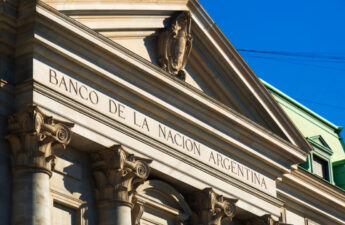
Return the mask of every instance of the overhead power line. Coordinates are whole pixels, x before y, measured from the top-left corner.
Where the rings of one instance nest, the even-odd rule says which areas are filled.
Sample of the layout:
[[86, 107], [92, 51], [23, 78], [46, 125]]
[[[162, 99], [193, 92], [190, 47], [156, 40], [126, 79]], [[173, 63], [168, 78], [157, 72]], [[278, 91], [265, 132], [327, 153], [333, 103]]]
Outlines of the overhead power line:
[[345, 107], [339, 106], [340, 105], [335, 105], [324, 103], [314, 101], [306, 99], [300, 98], [294, 98], [297, 100], [312, 103], [310, 104], [314, 104], [324, 106], [335, 109], [341, 110], [345, 110]]
[[236, 49], [240, 52], [246, 56], [244, 57], [249, 57], [263, 59], [271, 60], [294, 64], [303, 66], [314, 67], [324, 69], [334, 70], [341, 71], [345, 71], [345, 53], [313, 53], [299, 52], [277, 51], [258, 50], [246, 49]]
[[307, 58], [316, 59], [321, 59], [336, 60], [345, 61], [345, 55], [344, 53], [340, 53], [340, 55], [333, 55], [325, 53], [314, 53], [298, 52], [278, 51], [270, 51], [262, 50], [242, 49], [236, 49], [240, 52], [252, 53], [257, 54], [265, 54], [282, 56], [297, 57]]

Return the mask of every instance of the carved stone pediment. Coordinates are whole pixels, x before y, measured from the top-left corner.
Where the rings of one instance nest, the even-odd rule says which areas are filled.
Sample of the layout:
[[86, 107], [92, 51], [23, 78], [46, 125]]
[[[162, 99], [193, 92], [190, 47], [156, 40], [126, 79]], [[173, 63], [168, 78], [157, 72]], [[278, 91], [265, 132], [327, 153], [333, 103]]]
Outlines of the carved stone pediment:
[[95, 191], [96, 199], [99, 203], [106, 203], [121, 202], [132, 206], [132, 199], [135, 188], [139, 185], [144, 182], [149, 175], [150, 169], [149, 164], [153, 161], [141, 158], [128, 153], [118, 145], [115, 146], [93, 153], [91, 157], [93, 162], [92, 164], [93, 172], [97, 187]]
[[220, 225], [223, 219], [231, 221], [235, 215], [236, 211], [236, 204], [237, 200], [224, 197], [215, 193], [215, 191], [211, 188], [207, 188], [199, 192], [195, 193], [194, 198], [192, 205], [197, 214], [196, 217], [198, 218], [194, 218], [193, 224], [198, 225]]
[[9, 135], [6, 137], [11, 145], [12, 152], [11, 156], [13, 169], [25, 169], [29, 168], [34, 169], [41, 169], [47, 172], [51, 175], [51, 168], [55, 165], [54, 160], [55, 158], [54, 149], [58, 147], [65, 148], [71, 140], [71, 129], [74, 125], [74, 124], [58, 120], [46, 115], [35, 105], [31, 105], [23, 110], [13, 115], [8, 117], [8, 129]]
[[183, 80], [185, 79], [185, 74], [184, 69], [187, 63], [188, 58], [192, 48], [191, 23], [191, 17], [190, 12], [186, 11], [179, 14], [172, 22], [169, 27], [164, 30], [159, 34], [158, 39], [158, 63], [164, 70], [177, 77]]

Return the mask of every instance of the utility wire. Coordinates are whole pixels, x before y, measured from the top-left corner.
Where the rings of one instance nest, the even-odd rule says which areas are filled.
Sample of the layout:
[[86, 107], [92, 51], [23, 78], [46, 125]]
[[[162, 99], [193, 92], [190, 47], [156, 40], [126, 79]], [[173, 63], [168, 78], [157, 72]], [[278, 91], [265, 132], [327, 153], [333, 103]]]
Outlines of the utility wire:
[[299, 98], [293, 98], [300, 101], [308, 102], [314, 104], [328, 107], [336, 109], [343, 110], [345, 111], [345, 107], [340, 106], [336, 105], [326, 104], [328, 103], [322, 103], [310, 100]]
[[[311, 67], [321, 68], [324, 69], [328, 69], [340, 71], [345, 71], [345, 68], [334, 67], [330, 66], [326, 66], [318, 64], [317, 65], [309, 63], [307, 61], [292, 59], [280, 58], [276, 57], [262, 56], [251, 55], [247, 55], [246, 57], [250, 57], [254, 58], [265, 59], [273, 60], [277, 61], [290, 63], [298, 65], [306, 66]], [[345, 65], [345, 60], [344, 63]]]
[[[250, 49], [237, 49], [238, 51], [246, 54], [246, 57], [251, 57], [279, 61], [291, 63], [299, 65], [316, 67], [326, 69], [336, 70], [341, 71], [345, 71], [345, 68], [333, 67], [331, 66], [319, 65], [324, 63], [326, 64], [329, 63], [345, 64], [345, 53], [338, 53], [339, 55], [330, 54], [324, 53], [309, 53], [297, 52], [275, 51], [252, 50]], [[294, 98], [297, 100], [308, 102], [312, 104], [319, 105], [339, 110], [345, 111], [345, 107], [324, 103], [314, 101], [300, 98]]]
[[345, 56], [331, 55], [323, 53], [310, 53], [296, 52], [278, 51], [271, 51], [261, 50], [243, 49], [237, 49], [237, 51], [242, 52], [250, 53], [263, 54], [277, 55], [284, 56], [310, 58], [326, 59], [337, 60], [345, 61]]
[[345, 64], [345, 53], [337, 53], [341, 55], [334, 55], [335, 53], [331, 54], [327, 53], [313, 53], [297, 52], [275, 51], [256, 50], [246, 49], [236, 49], [240, 52], [248, 57], [266, 59], [284, 62], [305, 66], [326, 69], [341, 71], [345, 71], [345, 67], [335, 67], [328, 64], [335, 63], [340, 66]]

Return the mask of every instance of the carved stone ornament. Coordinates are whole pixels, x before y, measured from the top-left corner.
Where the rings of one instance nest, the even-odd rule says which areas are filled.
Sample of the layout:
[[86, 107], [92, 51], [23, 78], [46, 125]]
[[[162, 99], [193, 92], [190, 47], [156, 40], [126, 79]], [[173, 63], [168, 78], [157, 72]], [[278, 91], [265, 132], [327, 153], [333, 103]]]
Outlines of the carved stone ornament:
[[283, 225], [285, 224], [278, 222], [280, 221], [274, 221], [271, 215], [267, 214], [265, 215], [264, 215], [260, 217], [253, 218], [247, 221], [246, 225]]
[[231, 221], [234, 216], [236, 212], [236, 208], [235, 204], [237, 200], [224, 197], [216, 194], [212, 188], [208, 188], [196, 193], [194, 197], [194, 201], [192, 203], [194, 209], [196, 210], [197, 214], [194, 219], [193, 224], [198, 225], [221, 225], [221, 222], [223, 219]]
[[149, 175], [150, 169], [149, 164], [153, 161], [146, 159], [140, 158], [128, 153], [118, 145], [112, 147], [92, 154], [92, 162], [93, 173], [97, 187], [95, 191], [96, 199], [99, 204], [116, 203], [123, 203], [132, 206], [132, 198], [136, 187], [145, 181], [145, 180]]
[[8, 129], [9, 135], [6, 137], [10, 144], [12, 151], [11, 157], [13, 169], [15, 170], [30, 169], [41, 170], [48, 173], [51, 177], [51, 171], [55, 164], [54, 162], [55, 158], [54, 149], [59, 148], [65, 148], [71, 140], [71, 129], [74, 125], [74, 124], [58, 120], [46, 115], [35, 105], [31, 105], [23, 110], [13, 115], [8, 117]]
[[161, 32], [158, 37], [158, 63], [164, 70], [181, 79], [181, 80], [185, 80], [185, 74], [184, 69], [187, 63], [187, 60], [190, 54], [192, 47], [191, 24], [191, 17], [190, 12], [186, 11], [179, 14], [173, 21], [170, 26]]

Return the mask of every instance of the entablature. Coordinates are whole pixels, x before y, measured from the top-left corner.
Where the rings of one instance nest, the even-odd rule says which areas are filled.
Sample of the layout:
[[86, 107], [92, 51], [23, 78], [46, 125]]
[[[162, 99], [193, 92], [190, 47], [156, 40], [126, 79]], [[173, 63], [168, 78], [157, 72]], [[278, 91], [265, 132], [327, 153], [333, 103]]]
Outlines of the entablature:
[[[175, 127], [179, 130], [193, 134], [194, 138], [222, 150], [226, 154], [233, 154], [243, 159], [257, 159], [264, 163], [260, 166], [257, 162], [252, 166], [258, 166], [265, 170], [266, 164], [278, 171], [265, 171], [277, 176], [282, 172], [288, 172], [290, 165], [303, 161], [305, 157], [305, 152], [243, 116], [228, 107], [209, 97], [200, 91], [168, 75], [163, 71], [135, 54], [101, 36], [71, 19], [57, 12], [39, 1], [36, 11], [38, 15], [36, 22], [39, 26], [35, 26], [34, 42], [25, 42], [32, 45], [34, 43], [34, 67], [34, 81], [46, 85], [55, 90], [57, 85], [61, 94], [61, 79], [59, 84], [49, 83], [44, 84], [43, 75], [39, 75], [41, 65], [46, 64], [45, 72], [47, 77], [51, 71], [67, 71], [79, 80], [90, 84], [93, 89], [114, 96], [118, 96], [121, 100], [126, 101], [148, 115], [172, 125], [178, 120], [182, 126]], [[64, 34], [63, 38], [55, 38], [56, 33]], [[230, 151], [225, 145], [242, 151]], [[77, 42], [82, 48], [77, 49], [73, 46]], [[52, 27], [51, 22], [56, 22], [56, 26]], [[48, 52], [52, 57], [47, 58]], [[71, 89], [64, 91], [71, 93]], [[50, 64], [50, 69], [46, 66]]]
[[315, 217], [327, 224], [343, 224], [345, 208], [345, 199], [343, 190], [312, 174], [300, 168], [294, 168], [290, 174], [284, 174], [282, 181], [277, 184], [277, 189], [278, 197], [284, 201], [285, 201], [285, 206], [289, 208], [293, 208], [307, 217]]
[[[290, 166], [304, 160], [307, 153], [295, 145], [280, 137], [195, 88], [175, 78], [143, 58], [57, 11], [39, 1], [31, 12], [35, 14], [34, 21], [30, 21], [33, 35], [24, 35], [18, 44], [27, 50], [25, 61], [22, 65], [32, 68], [32, 76], [25, 71], [24, 80], [32, 83], [33, 92], [21, 90], [19, 85], [17, 91], [32, 97], [32, 101], [51, 113], [56, 114], [65, 119], [75, 122], [74, 131], [84, 138], [104, 145], [120, 143], [137, 151], [134, 146], [145, 146], [143, 154], [156, 154], [155, 159], [170, 159], [165, 162], [153, 163], [152, 168], [168, 168], [176, 172], [170, 176], [192, 176], [194, 172], [200, 173], [200, 177], [205, 177], [206, 181], [195, 178], [194, 185], [201, 189], [205, 182], [215, 182], [219, 188], [223, 184], [230, 184], [235, 187], [236, 195], [251, 196], [274, 207], [273, 214], [276, 215], [283, 203], [275, 197], [275, 179], [290, 170]], [[240, 207], [245, 208], [257, 203], [247, 202], [249, 198], [242, 197], [238, 203]], [[245, 180], [255, 179], [255, 174], [261, 177], [260, 184], [248, 184]], [[242, 171], [242, 180], [229, 174], [231, 170]], [[258, 215], [268, 213], [258, 204], [254, 206], [260, 208]], [[267, 191], [262, 190], [266, 185], [272, 188]], [[22, 26], [27, 22], [23, 19], [19, 18]], [[26, 101], [16, 101], [17, 107]], [[199, 158], [201, 150], [207, 153]], [[182, 138], [184, 142], [176, 142]], [[183, 164], [183, 169], [177, 166]], [[18, 78], [22, 78], [19, 71]], [[123, 118], [132, 118], [129, 121]]]

